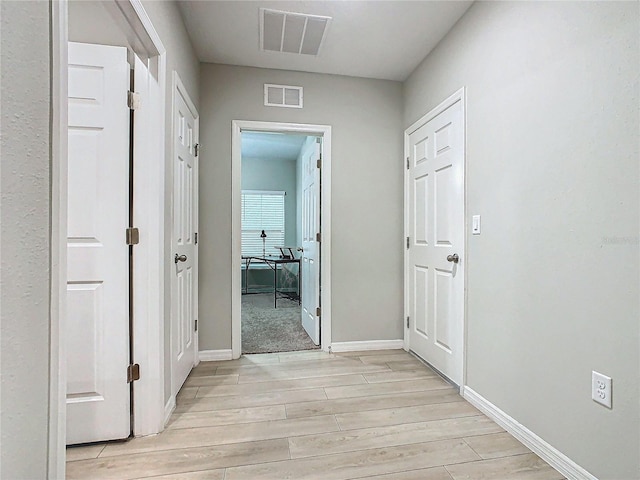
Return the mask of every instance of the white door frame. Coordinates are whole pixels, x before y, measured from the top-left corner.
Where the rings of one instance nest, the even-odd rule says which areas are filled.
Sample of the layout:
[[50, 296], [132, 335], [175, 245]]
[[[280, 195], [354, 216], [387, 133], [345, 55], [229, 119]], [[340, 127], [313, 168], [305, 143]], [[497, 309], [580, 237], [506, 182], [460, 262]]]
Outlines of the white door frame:
[[[173, 185], [173, 163], [175, 156], [175, 141], [176, 129], [175, 120], [177, 95], [181, 95], [195, 119], [195, 143], [199, 144], [199, 114], [177, 71], [173, 70], [172, 79], [172, 108], [171, 153], [172, 165], [167, 174], [169, 185]], [[175, 407], [176, 396], [180, 387], [175, 385], [173, 376], [174, 368], [174, 346], [174, 312], [173, 284], [170, 285], [171, 296], [170, 336], [171, 396], [165, 410], [165, 424], [168, 419], [168, 415]], [[199, 156], [197, 156], [194, 187], [196, 200], [195, 209], [195, 222], [194, 226], [195, 232], [199, 232]], [[196, 243], [194, 265], [196, 280], [194, 291], [194, 318], [199, 319], [198, 304], [198, 280], [199, 244]], [[175, 251], [173, 230], [174, 214], [174, 189], [172, 186], [170, 200], [171, 210], [170, 221], [172, 228], [170, 250], [172, 256]], [[198, 331], [194, 331], [194, 346], [195, 350], [194, 365], [199, 364], [199, 341]], [[171, 278], [173, 283], [175, 276], [173, 272]]]
[[[140, 364], [142, 377], [135, 385], [134, 421], [134, 434], [140, 436], [161, 432], [164, 426], [164, 252], [164, 200], [165, 166], [164, 143], [154, 139], [164, 138], [166, 51], [140, 0], [113, 1], [107, 6], [120, 14], [119, 25], [131, 35], [137, 53], [149, 58], [149, 69], [156, 74], [157, 84], [150, 90], [149, 119], [149, 134], [142, 137], [148, 153], [135, 166], [134, 204], [136, 225], [140, 230], [140, 247], [136, 248], [134, 266], [134, 350], [136, 362]], [[52, 81], [51, 104], [52, 117], [51, 134], [52, 139], [51, 246], [51, 300], [48, 465], [48, 478], [65, 478], [66, 431], [66, 364], [65, 327], [67, 279], [66, 269], [67, 207], [67, 158], [68, 6], [67, 0], [52, 1], [51, 27], [52, 35]]]
[[321, 189], [321, 209], [322, 215], [320, 252], [321, 256], [322, 302], [321, 329], [321, 345], [324, 351], [331, 351], [331, 126], [306, 124], [233, 120], [232, 125], [232, 253], [231, 258], [232, 288], [232, 357], [236, 359], [240, 357], [242, 352], [241, 341], [241, 255], [241, 134], [242, 130], [303, 134], [321, 136], [323, 140], [322, 148]]
[[[468, 249], [467, 206], [466, 154], [466, 92], [464, 86], [457, 91], [407, 128], [404, 133], [404, 157], [402, 162], [404, 173], [404, 239], [409, 236], [409, 172], [406, 163], [411, 154], [409, 135], [457, 102], [461, 101], [464, 132], [463, 155], [463, 215], [464, 221], [463, 234], [464, 238], [463, 249], [460, 255], [465, 267], [463, 271], [468, 272], [468, 261], [466, 253]], [[460, 386], [460, 394], [462, 395], [466, 384], [467, 360], [467, 281], [468, 275], [464, 274], [463, 327], [462, 332], [463, 338], [461, 344], [463, 349], [462, 376], [463, 381]], [[409, 294], [409, 277], [410, 273], [409, 256], [409, 250], [404, 248], [404, 319], [410, 315]], [[404, 350], [409, 351], [409, 328], [405, 322], [404, 333]]]

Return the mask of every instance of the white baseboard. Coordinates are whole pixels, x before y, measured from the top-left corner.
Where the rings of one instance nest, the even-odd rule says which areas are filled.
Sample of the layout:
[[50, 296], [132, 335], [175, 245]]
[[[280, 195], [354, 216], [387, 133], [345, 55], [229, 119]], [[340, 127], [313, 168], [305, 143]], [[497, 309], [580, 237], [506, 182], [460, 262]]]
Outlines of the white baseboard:
[[570, 480], [599, 480], [561, 452], [487, 400], [472, 389], [467, 386], [465, 386], [461, 393], [465, 399], [497, 423], [522, 443]]
[[383, 340], [363, 341], [341, 342], [332, 342], [330, 347], [332, 352], [339, 352], [362, 351], [375, 350], [398, 349], [403, 349], [404, 345], [404, 341], [401, 339], [396, 340]]
[[232, 349], [225, 349], [223, 350], [209, 350], [199, 351], [199, 361], [213, 361], [232, 360]]
[[164, 422], [163, 427], [167, 425], [172, 414], [176, 407], [176, 400], [175, 396], [172, 395], [165, 405]]

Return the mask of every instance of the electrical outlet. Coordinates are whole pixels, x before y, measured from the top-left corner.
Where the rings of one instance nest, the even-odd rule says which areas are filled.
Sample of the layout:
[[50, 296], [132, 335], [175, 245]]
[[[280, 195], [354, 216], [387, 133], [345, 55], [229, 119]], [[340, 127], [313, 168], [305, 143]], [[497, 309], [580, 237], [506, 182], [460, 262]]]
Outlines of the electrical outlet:
[[609, 408], [612, 408], [612, 379], [609, 377], [592, 370], [592, 399], [597, 402]]

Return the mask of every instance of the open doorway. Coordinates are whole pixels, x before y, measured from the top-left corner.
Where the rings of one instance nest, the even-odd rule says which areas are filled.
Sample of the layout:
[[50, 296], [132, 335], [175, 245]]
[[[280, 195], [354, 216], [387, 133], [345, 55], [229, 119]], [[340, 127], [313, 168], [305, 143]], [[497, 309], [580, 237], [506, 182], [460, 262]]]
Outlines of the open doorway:
[[[309, 172], [307, 162], [313, 157], [319, 159], [320, 136], [276, 132], [244, 131], [241, 136], [241, 208], [242, 292], [241, 313], [243, 354], [264, 353], [320, 349], [319, 323], [313, 318], [307, 321], [309, 306], [313, 301], [319, 259], [313, 248], [307, 247], [307, 256], [304, 248], [310, 237], [320, 231], [319, 219], [315, 218], [319, 203], [320, 184], [314, 184], [315, 172]], [[311, 253], [312, 269], [308, 268]]]
[[[302, 294], [300, 316], [305, 308], [309, 315], [309, 319], [315, 326], [319, 346], [325, 351], [331, 351], [331, 127], [327, 125], [315, 125], [295, 123], [265, 122], [245, 120], [232, 120], [231, 172], [231, 216], [232, 220], [231, 267], [231, 358], [239, 358], [242, 354], [242, 228], [242, 136], [244, 132], [269, 132], [283, 134], [294, 134], [317, 138], [315, 145], [319, 153], [319, 158], [308, 157], [306, 163], [307, 172], [314, 175], [314, 183], [319, 188], [307, 190], [314, 193], [316, 205], [321, 206], [315, 210], [312, 223], [301, 229], [307, 241], [303, 239], [301, 261], [301, 290]], [[318, 279], [315, 283], [305, 282], [305, 278], [309, 278], [311, 274], [304, 271], [311, 266], [315, 269], [313, 277]], [[304, 205], [311, 205], [308, 201], [303, 205], [300, 200], [300, 211], [305, 211]], [[310, 262], [310, 254], [315, 256]], [[301, 194], [304, 189], [298, 189]]]

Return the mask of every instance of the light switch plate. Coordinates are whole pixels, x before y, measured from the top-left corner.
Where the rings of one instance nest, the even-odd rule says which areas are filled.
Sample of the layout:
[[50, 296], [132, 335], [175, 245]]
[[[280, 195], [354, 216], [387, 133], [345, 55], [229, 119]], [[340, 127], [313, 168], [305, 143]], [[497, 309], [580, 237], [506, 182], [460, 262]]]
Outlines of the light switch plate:
[[472, 234], [475, 235], [480, 235], [481, 231], [481, 216], [479, 215], [474, 215], [472, 218]]

